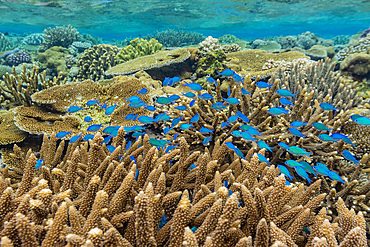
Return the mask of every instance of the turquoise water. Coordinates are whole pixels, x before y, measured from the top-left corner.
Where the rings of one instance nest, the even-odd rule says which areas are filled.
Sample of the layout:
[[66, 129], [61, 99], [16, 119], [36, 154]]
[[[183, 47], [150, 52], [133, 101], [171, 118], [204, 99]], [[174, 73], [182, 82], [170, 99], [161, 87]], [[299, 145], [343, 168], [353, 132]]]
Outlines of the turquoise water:
[[177, 29], [200, 32], [206, 35], [220, 36], [227, 33], [236, 35], [242, 38], [250, 38], [300, 34], [306, 31], [310, 31], [322, 37], [329, 37], [344, 34], [354, 34], [369, 27], [370, 23], [370, 1], [366, 0], [329, 1], [317, 0], [291, 0], [247, 1], [233, 0], [229, 1], [187, 0], [182, 1], [154, 0], [137, 1], [129, 0], [103, 0], [91, 1], [79, 0], [57, 1], [35, 1], [1, 0], [0, 5], [0, 32], [25, 33], [42, 32], [44, 28], [71, 24], [81, 33], [87, 33], [109, 39], [121, 39], [132, 36], [143, 36], [153, 32], [169, 29]]

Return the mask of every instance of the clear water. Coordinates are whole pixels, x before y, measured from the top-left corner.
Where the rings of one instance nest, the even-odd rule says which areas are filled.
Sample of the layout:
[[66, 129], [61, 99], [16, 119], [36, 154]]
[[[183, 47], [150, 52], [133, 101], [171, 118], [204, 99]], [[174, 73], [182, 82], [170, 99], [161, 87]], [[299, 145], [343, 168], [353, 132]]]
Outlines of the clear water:
[[354, 34], [369, 27], [370, 23], [370, 0], [245, 0], [222, 0], [218, 1], [202, 0], [184, 0], [180, 1], [158, 0], [97, 0], [93, 1], [81, 0], [40, 0], [0, 0], [0, 32], [25, 33], [42, 32], [44, 28], [71, 24], [81, 33], [87, 33], [109, 39], [122, 39], [126, 37], [143, 36], [153, 32], [169, 29], [177, 29], [200, 32], [206, 35], [220, 36], [226, 34], [233, 34], [241, 38], [250, 38], [286, 35], [295, 35], [306, 31], [310, 31], [323, 38], [344, 34]]

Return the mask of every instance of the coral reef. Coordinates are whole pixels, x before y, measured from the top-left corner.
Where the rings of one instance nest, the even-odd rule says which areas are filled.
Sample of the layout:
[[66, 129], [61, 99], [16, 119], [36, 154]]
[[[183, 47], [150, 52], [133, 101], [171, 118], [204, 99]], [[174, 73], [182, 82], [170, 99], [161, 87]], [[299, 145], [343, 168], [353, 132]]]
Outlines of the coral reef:
[[42, 45], [44, 50], [45, 50], [54, 46], [60, 46], [66, 48], [72, 44], [74, 40], [75, 41], [79, 39], [79, 33], [76, 28], [74, 28], [70, 25], [66, 26], [58, 26], [54, 28], [49, 27], [43, 31], [43, 35], [44, 41]]
[[79, 40], [82, 42], [86, 42], [91, 44], [92, 45], [96, 45], [101, 44], [103, 43], [103, 39], [99, 37], [90, 35], [91, 34], [87, 34], [83, 33], [84, 34], [80, 34], [80, 36]]
[[99, 45], [94, 45], [93, 47], [86, 50], [84, 52], [79, 58], [77, 63], [79, 70], [77, 77], [83, 79], [99, 80], [104, 78], [104, 72], [110, 68], [116, 65], [116, 56], [118, 52], [118, 47], [110, 45], [104, 44]]
[[[1, 244], [15, 246], [25, 243], [36, 246], [183, 246], [254, 246], [322, 246], [323, 242], [344, 247], [355, 246], [363, 247], [367, 246], [366, 231], [366, 222], [361, 212], [357, 213], [347, 208], [341, 198], [338, 199], [335, 215], [329, 216], [325, 207], [320, 207], [326, 194], [321, 192], [321, 179], [307, 187], [303, 185], [286, 185], [285, 178], [274, 165], [269, 166], [264, 162], [260, 162], [256, 153], [251, 152], [248, 158], [240, 160], [236, 157], [228, 154], [226, 143], [221, 143], [213, 151], [191, 152], [188, 148], [188, 144], [182, 137], [180, 147], [165, 154], [150, 145], [148, 136], [141, 137], [124, 153], [127, 145], [122, 128], [112, 142], [118, 147], [112, 154], [106, 152], [100, 134], [96, 135], [89, 145], [81, 143], [67, 144], [63, 141], [57, 145], [55, 137], [45, 138], [38, 157], [30, 151], [25, 154], [15, 146], [14, 153], [20, 169], [2, 169], [0, 179], [1, 204], [0, 216]], [[40, 172], [34, 171], [38, 158], [45, 160]], [[188, 169], [194, 163], [196, 169]], [[309, 234], [303, 232], [307, 227]], [[67, 146], [66, 154], [62, 151]]]
[[6, 145], [20, 142], [22, 141], [28, 136], [26, 132], [22, 131], [14, 124], [14, 120], [13, 119], [15, 114], [14, 113], [10, 111], [6, 111], [2, 110], [1, 112], [0, 110], [0, 133], [1, 131], [0, 140], [0, 146], [2, 145]]
[[83, 52], [87, 49], [91, 48], [91, 43], [88, 42], [74, 41], [71, 46], [72, 49], [77, 51], [78, 52]]
[[0, 52], [8, 50], [13, 48], [13, 44], [7, 39], [3, 33], [0, 33]]
[[29, 35], [22, 39], [22, 46], [26, 46], [30, 45], [37, 46], [41, 45], [44, 41], [44, 38], [42, 33], [33, 33]]
[[370, 78], [370, 48], [368, 51], [369, 53], [357, 53], [348, 55], [341, 63], [340, 65], [340, 69], [342, 73], [348, 73], [358, 80], [360, 80], [364, 78]]
[[226, 55], [224, 51], [222, 50], [218, 50], [216, 51], [212, 51], [205, 53], [199, 53], [199, 54], [196, 59], [197, 68], [195, 74], [196, 72], [197, 77], [200, 78], [206, 76], [217, 77], [218, 75], [217, 71], [221, 71], [225, 69], [226, 67]]
[[178, 47], [192, 45], [196, 45], [203, 41], [205, 39], [204, 35], [195, 32], [191, 32], [180, 30], [175, 30], [169, 29], [164, 31], [158, 32], [158, 31], [153, 35], [148, 35], [143, 38], [149, 40], [153, 38], [155, 39], [165, 47]]
[[163, 45], [156, 40], [157, 39], [152, 39], [148, 40], [136, 38], [136, 39], [130, 41], [130, 45], [126, 46], [121, 49], [117, 55], [117, 63], [123, 63], [138, 57], [143, 57], [141, 56], [150, 55], [158, 52], [163, 49], [162, 48]]
[[240, 40], [240, 39], [233, 35], [227, 34], [225, 35], [224, 35], [218, 38], [219, 42], [223, 44], [231, 44], [235, 43], [242, 40]]
[[14, 66], [18, 65], [22, 63], [30, 63], [31, 61], [31, 57], [29, 53], [23, 50], [19, 50], [19, 51], [8, 55], [6, 58], [7, 64], [13, 66], [14, 64]]
[[360, 39], [356, 41], [351, 42], [343, 49], [336, 53], [335, 58], [338, 61], [342, 61], [348, 56], [351, 54], [359, 53], [363, 52], [367, 52], [370, 46], [370, 35], [368, 35], [364, 38]]
[[202, 53], [215, 52], [221, 50], [221, 46], [219, 43], [218, 39], [211, 37], [213, 36], [208, 36], [205, 40], [200, 43], [199, 42], [198, 48], [198, 52], [202, 54]]
[[5, 73], [7, 74], [3, 77], [3, 81], [0, 81], [0, 98], [1, 106], [8, 109], [18, 105], [30, 106], [32, 104], [31, 95], [39, 90], [48, 88], [57, 85], [65, 83], [66, 81], [62, 79], [62, 75], [60, 74], [52, 79], [46, 79], [46, 70], [41, 74], [38, 67], [34, 66], [33, 67], [32, 71], [26, 69], [25, 63], [23, 66], [23, 70], [19, 76], [16, 71], [15, 67], [12, 68], [13, 74]]
[[336, 36], [332, 38], [332, 39], [334, 43], [334, 45], [345, 45], [349, 43], [350, 41], [350, 36], [348, 35], [338, 35], [340, 36]]
[[64, 48], [60, 46], [54, 46], [41, 53], [39, 53], [38, 56], [40, 64], [41, 69], [47, 69], [48, 71], [51, 75], [57, 75], [61, 73], [64, 77], [67, 76], [68, 70], [66, 64], [66, 56], [68, 56], [68, 51]]
[[241, 50], [241, 48], [238, 44], [234, 43], [230, 44], [227, 44], [222, 46], [222, 50], [226, 53], [236, 52]]
[[[136, 58], [127, 62], [112, 67], [105, 72], [105, 75], [111, 77], [117, 75], [125, 75], [132, 74], [138, 71], [143, 70], [151, 74], [149, 70], [166, 70], [168, 67], [183, 63], [185, 61], [190, 57], [190, 53], [187, 49], [183, 48], [179, 49], [167, 51], [161, 51], [154, 54]], [[167, 76], [169, 76], [168, 70], [167, 72]]]

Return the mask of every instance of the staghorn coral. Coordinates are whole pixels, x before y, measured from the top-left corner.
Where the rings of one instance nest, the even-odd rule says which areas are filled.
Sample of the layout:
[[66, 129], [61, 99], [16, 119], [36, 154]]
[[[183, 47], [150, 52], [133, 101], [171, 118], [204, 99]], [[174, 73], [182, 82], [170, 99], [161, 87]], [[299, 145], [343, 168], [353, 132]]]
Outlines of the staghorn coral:
[[162, 44], [160, 43], [155, 39], [146, 40], [146, 39], [137, 38], [130, 41], [130, 45], [126, 46], [122, 48], [121, 49], [117, 55], [117, 63], [123, 63], [138, 57], [143, 57], [141, 56], [150, 55], [159, 52], [162, 48]]
[[158, 32], [158, 30], [155, 34], [146, 36], [143, 38], [148, 40], [153, 38], [155, 39], [164, 46], [167, 47], [179, 47], [191, 45], [196, 45], [203, 41], [205, 39], [204, 35], [199, 33], [180, 30], [175, 30], [169, 29], [164, 31]]
[[175, 66], [182, 63], [187, 60], [190, 56], [190, 52], [186, 49], [177, 49], [175, 50], [165, 51], [161, 51], [154, 54], [136, 58], [127, 62], [117, 65], [111, 68], [105, 72], [105, 75], [110, 77], [118, 75], [125, 75], [132, 74], [141, 70], [143, 70], [151, 74], [150, 70], [163, 70], [168, 72], [168, 66]]
[[278, 87], [285, 87], [293, 93], [299, 93], [304, 89], [313, 94], [313, 99], [317, 99], [321, 103], [324, 97], [329, 96], [329, 103], [336, 105], [345, 109], [350, 109], [351, 107], [359, 105], [362, 101], [360, 97], [356, 96], [357, 93], [356, 84], [348, 82], [345, 78], [340, 75], [340, 72], [334, 72], [335, 64], [328, 57], [325, 61], [321, 60], [317, 63], [306, 66], [302, 66], [298, 63], [295, 63], [289, 74], [284, 73], [284, 68], [280, 68], [272, 78], [280, 79]]
[[[27, 172], [23, 174], [21, 183], [9, 179], [9, 172], [5, 169], [0, 170], [0, 233], [2, 244], [10, 243], [16, 246], [26, 240], [33, 246], [79, 246], [84, 245], [113, 246], [187, 246], [192, 242], [198, 246], [242, 246], [246, 244], [258, 246], [308, 246], [319, 241], [335, 242], [344, 246], [366, 246], [366, 222], [361, 213], [357, 214], [347, 209], [342, 200], [338, 199], [336, 220], [331, 221], [324, 207], [319, 210], [325, 194], [320, 193], [320, 179], [308, 187], [301, 184], [287, 185], [284, 175], [279, 175], [278, 169], [258, 160], [257, 154], [252, 154], [246, 159], [240, 159], [233, 155], [219, 153], [225, 148], [225, 143], [221, 143], [211, 153], [205, 148], [193, 162], [195, 157], [187, 147], [188, 143], [182, 138], [180, 147], [167, 154], [145, 145], [149, 137], [140, 138], [124, 153], [120, 150], [127, 144], [124, 139], [117, 143], [117, 150], [111, 154], [105, 153], [101, 145], [102, 137], [97, 133], [88, 148], [84, 143], [69, 144], [66, 153], [58, 152], [53, 158], [53, 151], [57, 146], [56, 139], [45, 138], [41, 155], [52, 155], [48, 157], [42, 156], [47, 162], [42, 168], [42, 174], [36, 174], [33, 168], [36, 158], [34, 154], [17, 154], [18, 160], [25, 162]], [[144, 153], [155, 152], [155, 156], [148, 160], [151, 164], [150, 173], [159, 175], [145, 177], [146, 182], [140, 185], [133, 176], [138, 166], [139, 174], [144, 171]], [[184, 183], [174, 192], [167, 190], [178, 182], [174, 178], [185, 171]], [[211, 166], [215, 161], [221, 165], [204, 173], [197, 173], [201, 163]], [[93, 183], [99, 183], [100, 190], [87, 196], [87, 187]], [[122, 221], [121, 225], [116, 226], [115, 219], [125, 212], [129, 213], [128, 219]], [[194, 191], [193, 182], [198, 178], [202, 180], [201, 189]], [[112, 165], [120, 176], [110, 176], [109, 169]], [[194, 162], [198, 168], [192, 170], [184, 169]], [[311, 233], [307, 235], [301, 232], [303, 227], [308, 227]], [[162, 226], [156, 215], [162, 218], [163, 212], [166, 216]], [[139, 152], [134, 151], [140, 144], [144, 145]], [[176, 192], [175, 200], [166, 199]], [[114, 206], [115, 208], [113, 216], [108, 209]], [[129, 159], [134, 155], [137, 165]], [[173, 168], [165, 164], [172, 160]], [[108, 200], [115, 197], [124, 198], [121, 200]], [[51, 164], [46, 160], [60, 160]], [[82, 206], [87, 202], [91, 205], [87, 208]], [[115, 142], [122, 137], [116, 136]], [[86, 202], [82, 199], [93, 198]], [[36, 204], [40, 200], [44, 204]]]
[[54, 28], [49, 27], [43, 31], [43, 35], [44, 41], [42, 45], [44, 50], [45, 50], [54, 46], [60, 46], [66, 48], [71, 45], [73, 41], [75, 41], [79, 39], [79, 33], [76, 28], [74, 28], [70, 25], [66, 26], [57, 26]]
[[116, 56], [118, 52], [118, 47], [106, 44], [102, 44], [100, 45], [94, 45], [93, 47], [86, 50], [84, 52], [79, 58], [77, 64], [79, 68], [78, 74], [77, 76], [78, 78], [95, 80], [99, 80], [104, 78], [104, 72], [110, 68], [116, 65]]
[[3, 77], [3, 81], [0, 81], [0, 100], [2, 107], [9, 108], [19, 105], [29, 106], [32, 105], [31, 95], [41, 89], [46, 89], [55, 85], [65, 84], [66, 80], [62, 80], [62, 75], [60, 74], [52, 79], [46, 79], [46, 70], [41, 74], [38, 67], [34, 66], [32, 71], [28, 70], [26, 72], [26, 67], [23, 63], [23, 70], [19, 76], [16, 71], [15, 67], [12, 68], [13, 74], [11, 75], [7, 73]]

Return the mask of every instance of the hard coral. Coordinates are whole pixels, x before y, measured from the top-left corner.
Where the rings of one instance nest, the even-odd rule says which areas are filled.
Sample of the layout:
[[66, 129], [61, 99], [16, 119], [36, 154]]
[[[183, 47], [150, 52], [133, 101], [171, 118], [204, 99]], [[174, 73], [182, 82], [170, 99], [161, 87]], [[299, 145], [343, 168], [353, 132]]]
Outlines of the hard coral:
[[162, 49], [162, 44], [157, 41], [156, 39], [152, 39], [148, 40], [136, 38], [136, 39], [130, 41], [130, 45], [123, 47], [117, 55], [117, 63], [123, 63], [133, 59], [139, 57], [156, 53]]
[[198, 44], [205, 39], [204, 35], [195, 32], [191, 32], [180, 30], [175, 30], [169, 29], [164, 31], [158, 32], [158, 31], [154, 34], [152, 35], [148, 35], [144, 38], [148, 40], [153, 38], [155, 39], [165, 47], [179, 47], [191, 45], [196, 45]]
[[221, 50], [221, 46], [219, 43], [218, 39], [211, 37], [213, 36], [208, 36], [205, 40], [200, 43], [199, 42], [198, 48], [198, 52], [201, 53], [215, 52], [216, 51]]
[[68, 71], [65, 60], [68, 55], [68, 53], [66, 49], [60, 46], [55, 46], [48, 49], [44, 52], [43, 53], [39, 53], [38, 58], [39, 56], [40, 67], [41, 65], [43, 69], [49, 69], [53, 75], [58, 75], [60, 72], [65, 78], [67, 75]]
[[370, 51], [369, 49], [369, 54], [365, 53], [359, 53], [351, 54], [344, 59], [340, 65], [341, 72], [348, 73], [358, 80], [360, 80], [364, 78], [370, 78]]
[[106, 44], [102, 44], [100, 45], [95, 45], [91, 48], [84, 51], [83, 55], [79, 57], [78, 62], [79, 71], [77, 77], [83, 79], [99, 80], [104, 78], [104, 73], [110, 68], [116, 65], [116, 56], [118, 52], [118, 47]]
[[14, 113], [10, 111], [0, 111], [0, 133], [1, 131], [0, 140], [0, 145], [6, 145], [20, 142], [22, 141], [28, 136], [26, 132], [20, 130], [14, 123]]
[[75, 41], [79, 39], [79, 34], [76, 28], [74, 28], [70, 25], [66, 26], [68, 27], [62, 26], [58, 26], [54, 28], [50, 27], [44, 30], [43, 35], [44, 40], [43, 45], [43, 49], [47, 49], [52, 47], [55, 46], [59, 46], [67, 48], [67, 47], [71, 45], [73, 41]]
[[370, 34], [365, 37], [357, 41], [350, 43], [343, 49], [336, 53], [335, 58], [338, 61], [342, 61], [348, 56], [351, 54], [359, 53], [363, 52], [367, 52], [368, 49], [370, 49]]
[[11, 54], [6, 57], [7, 63], [8, 64], [12, 66], [15, 65], [15, 66], [20, 64], [23, 63], [30, 63], [31, 61], [31, 57], [29, 53], [25, 51], [21, 50], [17, 52]]
[[5, 51], [11, 49], [12, 49], [13, 45], [5, 36], [3, 33], [0, 33], [0, 52]]

